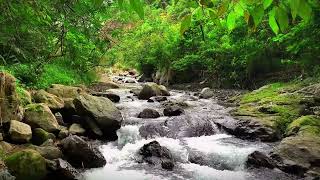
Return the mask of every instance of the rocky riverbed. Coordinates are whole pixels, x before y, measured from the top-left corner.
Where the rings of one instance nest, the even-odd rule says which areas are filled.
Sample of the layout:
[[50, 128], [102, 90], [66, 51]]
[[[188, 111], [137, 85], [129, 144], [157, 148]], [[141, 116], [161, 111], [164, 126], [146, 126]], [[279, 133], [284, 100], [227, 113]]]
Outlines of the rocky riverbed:
[[[318, 127], [315, 123], [308, 124], [308, 129], [304, 128], [305, 122], [317, 122], [318, 115], [297, 116], [299, 122], [288, 126], [288, 135], [283, 133], [266, 121], [268, 117], [282, 116], [283, 115], [266, 107], [266, 101], [252, 103], [242, 92], [233, 90], [214, 90], [207, 88], [192, 91], [186, 90], [169, 90], [165, 87], [154, 83], [138, 83], [134, 76], [119, 76], [113, 78], [114, 82], [100, 82], [88, 87], [75, 87], [56, 84], [46, 90], [30, 91], [17, 90], [14, 77], [5, 73], [1, 73], [1, 89], [0, 94], [1, 100], [1, 135], [0, 150], [1, 164], [0, 179], [86, 179], [90, 180], [109, 179], [213, 179], [301, 179], [316, 179], [319, 174], [319, 151], [320, 143], [317, 136], [303, 133]], [[276, 105], [288, 108], [288, 104]], [[264, 115], [258, 114], [262, 108]], [[252, 93], [260, 93], [263, 89]], [[249, 114], [244, 108], [251, 110]], [[315, 107], [315, 102], [309, 107]]]

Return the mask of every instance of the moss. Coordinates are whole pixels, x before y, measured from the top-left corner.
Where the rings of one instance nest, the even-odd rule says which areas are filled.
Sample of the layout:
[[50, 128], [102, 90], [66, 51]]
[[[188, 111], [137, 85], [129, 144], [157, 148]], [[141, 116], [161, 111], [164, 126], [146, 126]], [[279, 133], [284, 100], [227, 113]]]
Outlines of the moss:
[[12, 174], [18, 179], [16, 180], [28, 180], [41, 179], [45, 177], [47, 173], [45, 159], [37, 152], [33, 150], [24, 150], [15, 153], [5, 158], [5, 161], [6, 165], [11, 173]]
[[312, 115], [307, 115], [309, 116], [303, 116], [295, 120], [287, 127], [286, 132], [287, 135], [297, 134], [302, 134], [315, 135], [319, 136], [320, 134], [320, 117]]
[[43, 105], [38, 103], [39, 104], [31, 104], [27, 105], [25, 109], [26, 111], [41, 112], [43, 111]]
[[42, 144], [49, 139], [53, 139], [55, 138], [54, 134], [50, 133], [46, 131], [41, 128], [37, 128], [33, 130], [32, 139], [32, 143], [36, 145], [40, 145]]
[[18, 85], [17, 86], [17, 92], [20, 103], [23, 106], [25, 106], [32, 103], [31, 96], [29, 92], [22, 87]]

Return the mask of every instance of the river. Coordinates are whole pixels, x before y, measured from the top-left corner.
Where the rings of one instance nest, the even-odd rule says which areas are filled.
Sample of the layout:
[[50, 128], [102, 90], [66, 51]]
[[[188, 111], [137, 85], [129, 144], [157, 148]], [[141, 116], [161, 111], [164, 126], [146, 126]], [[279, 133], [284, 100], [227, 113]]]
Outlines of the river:
[[[193, 92], [174, 90], [170, 91], [171, 95], [167, 100], [182, 102], [189, 105], [185, 110], [185, 114], [181, 118], [187, 117], [197, 121], [204, 119], [211, 122], [214, 128], [214, 133], [195, 137], [185, 136], [187, 130], [179, 129], [170, 136], [164, 137], [158, 134], [152, 134], [148, 137], [142, 136], [139, 130], [141, 126], [152, 123], [163, 122], [169, 118], [163, 116], [163, 106], [158, 102], [151, 103], [144, 100], [139, 100], [130, 93], [128, 89], [123, 89], [115, 89], [111, 91], [121, 96], [121, 101], [115, 105], [121, 110], [124, 120], [122, 127], [117, 131], [118, 139], [119, 140], [102, 145], [100, 149], [108, 163], [102, 168], [93, 169], [86, 171], [84, 175], [87, 180], [104, 180], [106, 179], [115, 180], [183, 180], [187, 179], [194, 180], [234, 180], [257, 179], [261, 180], [280, 179], [294, 179], [294, 178], [278, 170], [262, 169], [247, 169], [245, 165], [248, 155], [256, 150], [268, 153], [274, 145], [255, 141], [242, 140], [228, 134], [222, 130], [215, 126], [214, 122], [220, 121], [229, 121], [234, 119], [228, 113], [229, 109], [220, 105], [214, 98], [210, 99], [199, 99], [191, 94]], [[167, 147], [173, 155], [176, 164], [172, 172], [144, 163], [138, 163], [140, 158], [137, 152], [143, 145], [154, 140], [158, 141], [163, 146]], [[137, 118], [137, 114], [145, 108], [151, 108], [156, 110], [162, 114], [161, 118], [151, 119], [143, 119]]]

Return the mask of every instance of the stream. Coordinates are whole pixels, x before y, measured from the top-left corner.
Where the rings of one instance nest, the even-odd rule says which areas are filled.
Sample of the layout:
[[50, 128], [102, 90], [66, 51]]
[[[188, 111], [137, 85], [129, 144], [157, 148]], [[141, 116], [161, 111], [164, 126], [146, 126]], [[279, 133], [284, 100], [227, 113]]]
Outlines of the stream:
[[[120, 110], [124, 118], [122, 126], [117, 132], [118, 140], [103, 145], [99, 148], [105, 157], [107, 164], [102, 168], [87, 170], [84, 174], [86, 180], [103, 180], [107, 179], [116, 180], [183, 180], [187, 179], [194, 180], [232, 180], [257, 179], [261, 180], [280, 179], [294, 179], [294, 178], [278, 170], [262, 169], [247, 169], [245, 165], [248, 155], [256, 150], [267, 153], [272, 150], [273, 144], [268, 144], [256, 141], [254, 142], [240, 139], [228, 134], [216, 126], [214, 122], [228, 121], [232, 122], [233, 118], [228, 113], [229, 109], [219, 105], [215, 99], [199, 99], [187, 91], [170, 90], [171, 96], [168, 97], [168, 101], [177, 101], [186, 103], [188, 106], [185, 110], [185, 114], [181, 118], [187, 117], [196, 121], [204, 119], [212, 123], [214, 133], [197, 137], [191, 137], [187, 135], [183, 129], [176, 132], [171, 136], [164, 137], [156, 133], [151, 134], [146, 138], [140, 133], [139, 129], [145, 125], [160, 122], [165, 122], [169, 117], [163, 116], [163, 111], [164, 107], [158, 102], [151, 103], [144, 100], [140, 100], [129, 92], [129, 88], [125, 89], [112, 89], [111, 91], [121, 97], [121, 101], [115, 104]], [[175, 161], [174, 171], [170, 171], [144, 163], [138, 163], [140, 157], [137, 152], [143, 145], [155, 140], [160, 143], [160, 145], [168, 148], [171, 152]], [[161, 115], [161, 117], [154, 119], [143, 119], [137, 118], [138, 113], [147, 108], [156, 109]]]

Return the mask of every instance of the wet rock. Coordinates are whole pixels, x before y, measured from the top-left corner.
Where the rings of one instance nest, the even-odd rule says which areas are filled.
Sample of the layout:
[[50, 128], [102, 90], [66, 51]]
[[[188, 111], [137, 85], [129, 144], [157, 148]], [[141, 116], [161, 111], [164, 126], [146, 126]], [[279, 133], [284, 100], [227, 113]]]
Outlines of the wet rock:
[[133, 88], [135, 89], [131, 89], [130, 92], [131, 93], [135, 95], [136, 96], [138, 96], [140, 93], [142, 89], [140, 88]]
[[51, 173], [49, 177], [52, 179], [57, 179], [74, 180], [78, 180], [83, 179], [83, 177], [80, 172], [76, 169], [70, 164], [66, 161], [60, 158], [52, 162], [47, 163]]
[[21, 110], [19, 107], [20, 103], [19, 105], [18, 95], [16, 89], [16, 79], [11, 75], [5, 72], [0, 72], [0, 89], [1, 87], [0, 96], [0, 100], [1, 98], [0, 105], [0, 113], [1, 111], [0, 117], [2, 121], [2, 123], [7, 123], [11, 121], [12, 120], [16, 120], [20, 121], [23, 117], [19, 116]]
[[150, 138], [159, 136], [164, 137], [174, 138], [191, 137], [196, 137], [206, 135], [211, 135], [215, 133], [216, 127], [211, 121], [202, 117], [196, 116], [183, 115], [181, 116], [175, 116], [171, 117], [164, 121], [160, 122], [154, 122], [146, 123], [142, 126], [140, 127], [139, 131], [141, 136], [145, 138]]
[[152, 98], [148, 99], [148, 101], [151, 100], [158, 102], [162, 102], [167, 100], [167, 97], [165, 96], [156, 96], [154, 97], [150, 97]]
[[138, 118], [156, 118], [160, 117], [160, 115], [157, 111], [153, 109], [147, 109], [149, 108], [145, 109], [141, 112], [139, 113]]
[[124, 83], [137, 83], [137, 81], [133, 78], [125, 78], [124, 81]]
[[142, 159], [143, 161], [156, 166], [160, 166], [160, 164], [163, 169], [172, 170], [173, 170], [174, 166], [174, 162], [173, 157], [171, 153], [168, 148], [161, 146], [157, 141], [153, 141], [149, 143], [144, 145], [139, 151], [139, 153], [142, 157]]
[[32, 137], [32, 134], [31, 127], [27, 124], [14, 120], [13, 119], [10, 123], [10, 127], [9, 132], [10, 138], [11, 140], [16, 142], [23, 143], [29, 142]]
[[267, 125], [261, 123], [253, 117], [245, 116], [237, 116], [235, 121], [234, 119], [232, 123], [226, 122], [217, 123], [225, 130], [229, 133], [236, 136], [237, 137], [245, 139], [250, 139], [254, 140], [258, 139], [262, 141], [273, 142], [279, 140], [281, 137], [280, 132], [276, 129]]
[[47, 174], [46, 163], [45, 159], [36, 151], [28, 149], [29, 150], [24, 150], [16, 152], [6, 157], [5, 160], [6, 166], [7, 166], [10, 173], [15, 176], [17, 180], [26, 180], [43, 179], [46, 175]]
[[146, 83], [143, 87], [143, 88], [139, 94], [138, 97], [140, 99], [148, 100], [150, 97], [157, 96], [169, 96], [170, 94], [167, 89], [163, 86], [162, 85], [158, 85], [155, 83]]
[[59, 130], [59, 125], [55, 117], [52, 113], [50, 109], [47, 105], [43, 104], [31, 104], [27, 106], [26, 105], [25, 114], [25, 122], [31, 126], [33, 128], [37, 128], [39, 127], [43, 129], [48, 132], [55, 132]]
[[72, 124], [69, 128], [69, 133], [75, 135], [82, 135], [87, 131], [79, 124], [76, 123]]
[[59, 97], [53, 94], [51, 94], [47, 92], [44, 90], [38, 90], [40, 91], [36, 91], [33, 95], [33, 98], [36, 103], [45, 103], [50, 109], [54, 109], [55, 110], [60, 109], [64, 107], [64, 101]]
[[178, 116], [184, 113], [184, 111], [181, 107], [177, 106], [169, 106], [171, 107], [166, 107], [163, 112], [165, 116]]
[[120, 101], [120, 96], [117, 95], [112, 93], [106, 92], [96, 92], [94, 93], [90, 93], [94, 96], [103, 97], [105, 97], [109, 99], [113, 102], [116, 103]]
[[46, 131], [41, 128], [37, 128], [33, 130], [32, 139], [32, 143], [36, 145], [40, 145], [42, 144], [49, 139], [55, 139], [55, 135]]
[[203, 89], [202, 89], [199, 96], [201, 98], [207, 99], [213, 97], [214, 96], [214, 92], [208, 87], [207, 87]]
[[72, 135], [62, 140], [60, 145], [64, 154], [69, 162], [74, 166], [78, 168], [84, 167], [85, 168], [95, 168], [102, 167], [106, 164], [106, 160], [102, 154], [97, 148], [92, 146], [85, 141], [81, 138], [75, 135]]
[[155, 101], [152, 99], [148, 99], [147, 102], [152, 103]]
[[104, 92], [109, 89], [117, 89], [121, 87], [116, 83], [110, 81], [108, 82], [99, 82], [94, 84], [89, 87], [89, 89], [90, 89], [96, 92]]
[[78, 114], [89, 118], [92, 120], [90, 128], [91, 126], [92, 128], [92, 124], [96, 124], [101, 130], [106, 137], [110, 139], [117, 139], [116, 132], [120, 127], [123, 119], [121, 113], [109, 99], [102, 97], [97, 97], [86, 94], [83, 94], [74, 100], [74, 102]]
[[320, 138], [315, 136], [296, 136], [292, 137], [288, 137], [282, 140], [280, 144], [275, 148], [271, 155], [272, 159], [275, 160], [277, 167], [285, 172], [296, 175], [300, 176], [304, 176], [309, 171], [314, 171], [320, 174]]
[[271, 158], [270, 158], [266, 155], [258, 151], [255, 151], [249, 155], [246, 163], [247, 165], [247, 167], [253, 167], [257, 168], [264, 167], [272, 169], [275, 167], [275, 164]]
[[142, 74], [142, 75], [138, 77], [137, 81], [140, 82], [152, 82], [153, 80], [151, 76], [148, 76], [144, 74]]

